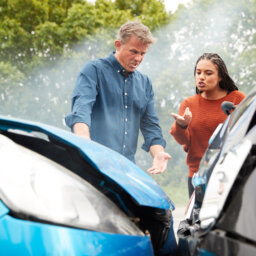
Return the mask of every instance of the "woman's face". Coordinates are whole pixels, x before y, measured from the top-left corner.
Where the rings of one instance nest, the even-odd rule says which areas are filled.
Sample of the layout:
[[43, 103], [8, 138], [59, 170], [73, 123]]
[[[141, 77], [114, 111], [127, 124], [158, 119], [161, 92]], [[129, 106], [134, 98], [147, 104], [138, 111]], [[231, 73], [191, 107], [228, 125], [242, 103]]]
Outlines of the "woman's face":
[[218, 73], [218, 69], [216, 65], [209, 60], [205, 59], [203, 59], [199, 61], [196, 67], [195, 77], [197, 89], [201, 92], [211, 92], [215, 90], [220, 90], [219, 83], [221, 80], [221, 78]]

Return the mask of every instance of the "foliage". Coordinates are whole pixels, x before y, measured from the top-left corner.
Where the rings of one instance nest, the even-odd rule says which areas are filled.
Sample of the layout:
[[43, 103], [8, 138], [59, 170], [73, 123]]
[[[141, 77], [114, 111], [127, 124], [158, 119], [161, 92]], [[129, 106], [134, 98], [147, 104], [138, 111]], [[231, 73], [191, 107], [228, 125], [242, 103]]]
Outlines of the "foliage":
[[[17, 86], [23, 86], [23, 82], [25, 78], [23, 74], [23, 73], [20, 72], [8, 62], [0, 62], [0, 87], [2, 94], [2, 98], [4, 97], [11, 96], [13, 93], [14, 95], [14, 90], [17, 90]], [[10, 85], [11, 83], [12, 87], [7, 85]]]
[[27, 75], [33, 71], [35, 67], [42, 67], [51, 63], [55, 63], [65, 51], [71, 50], [73, 45], [79, 42], [89, 36], [97, 33], [99, 29], [106, 28], [117, 28], [127, 21], [135, 18], [144, 19], [151, 28], [156, 28], [163, 24], [167, 23], [169, 17], [164, 8], [163, 3], [156, 0], [148, 1], [141, 1], [132, 5], [138, 10], [134, 13], [127, 5], [122, 8], [117, 8], [123, 1], [114, 2], [110, 0], [96, 0], [95, 4], [84, 0], [56, 0], [52, 1], [32, 0], [26, 0], [22, 1], [16, 0], [5, 0], [0, 3], [0, 40], [1, 44], [0, 57], [1, 60], [7, 61]]
[[154, 29], [159, 28], [170, 21], [170, 15], [168, 15], [164, 9], [164, 7], [163, 0], [156, 1], [148, 0], [135, 0], [137, 1], [131, 0], [124, 1], [122, 0], [116, 0], [115, 3], [117, 9], [124, 10], [129, 9], [131, 12], [132, 16], [136, 17], [149, 27], [154, 30]]
[[[117, 8], [122, 1], [114, 2], [110, 0], [97, 0], [93, 3], [85, 0], [55, 0], [51, 1], [33, 0], [6, 0], [0, 2], [0, 58], [3, 62], [0, 66], [2, 96], [6, 100], [2, 102], [7, 113], [14, 113], [20, 117], [28, 117], [37, 120], [40, 115], [40, 120], [46, 122], [50, 119], [52, 124], [62, 127], [63, 107], [56, 108], [58, 103], [63, 102], [67, 104], [70, 93], [70, 88], [63, 88], [63, 84], [74, 84], [74, 77], [85, 61], [92, 58], [104, 56], [106, 52], [113, 50], [113, 42], [116, 30], [119, 26], [129, 20], [142, 18], [147, 19], [147, 24], [153, 29], [167, 22], [169, 16], [164, 9], [162, 1], [155, 0], [149, 1], [141, 1], [133, 4], [136, 14], [128, 5], [122, 8]], [[11, 95], [21, 107], [16, 109], [10, 107], [9, 103]], [[19, 97], [19, 90], [15, 89], [17, 84], [25, 85], [23, 89], [23, 98]], [[25, 108], [31, 104], [38, 110], [34, 114], [30, 114], [30, 107]], [[65, 65], [69, 65], [70, 60], [73, 66], [67, 69]], [[61, 91], [56, 98], [55, 91]], [[38, 96], [38, 91], [43, 92]], [[43, 108], [44, 104], [48, 106]]]
[[[117, 28], [126, 21], [143, 17], [147, 18], [148, 13], [144, 14], [150, 9], [150, 18], [157, 16], [151, 21], [146, 21], [152, 30], [167, 21], [169, 16], [164, 9], [162, 1], [155, 0], [147, 1], [143, 8], [138, 8], [138, 13], [134, 14], [129, 6], [121, 9], [117, 7], [119, 3], [108, 0], [97, 0], [93, 3], [85, 0], [26, 0], [22, 1], [16, 0], [1, 0], [0, 5], [0, 60], [2, 60], [0, 67], [1, 81], [0, 85], [2, 98], [2, 114], [11, 114], [19, 117], [49, 122], [54, 125], [63, 127], [63, 119], [69, 108], [69, 100], [76, 74], [86, 60], [103, 56], [113, 50], [113, 42]], [[23, 97], [20, 97], [20, 90], [22, 86]], [[156, 23], [157, 17], [163, 17]], [[14, 103], [10, 103], [12, 99], [16, 99]], [[67, 84], [72, 85], [67, 88]]]

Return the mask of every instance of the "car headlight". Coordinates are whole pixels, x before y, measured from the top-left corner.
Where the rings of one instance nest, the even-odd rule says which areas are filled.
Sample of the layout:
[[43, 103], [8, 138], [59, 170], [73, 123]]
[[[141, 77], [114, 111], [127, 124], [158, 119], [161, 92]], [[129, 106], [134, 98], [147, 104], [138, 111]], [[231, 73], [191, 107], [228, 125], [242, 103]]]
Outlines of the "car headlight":
[[74, 227], [110, 233], [115, 233], [131, 235], [143, 235], [139, 228], [109, 199], [103, 194], [86, 181], [62, 166], [39, 154], [17, 144], [5, 136], [0, 135], [0, 157], [1, 161], [0, 176], [0, 198], [12, 211], [22, 216], [30, 217], [49, 222]]

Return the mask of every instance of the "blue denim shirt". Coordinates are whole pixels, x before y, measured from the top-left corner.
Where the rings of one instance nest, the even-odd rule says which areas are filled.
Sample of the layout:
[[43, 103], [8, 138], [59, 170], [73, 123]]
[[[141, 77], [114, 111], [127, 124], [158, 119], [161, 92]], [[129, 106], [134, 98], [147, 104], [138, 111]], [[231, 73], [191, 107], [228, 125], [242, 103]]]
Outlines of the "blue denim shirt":
[[90, 133], [91, 139], [104, 145], [120, 153], [129, 159], [134, 162], [134, 156], [136, 152], [139, 130], [140, 129], [144, 137], [144, 143], [142, 148], [148, 152], [151, 145], [161, 145], [165, 147], [166, 143], [163, 137], [158, 118], [155, 111], [154, 105], [152, 84], [148, 77], [137, 71], [132, 72], [126, 78], [125, 71], [112, 53], [111, 55], [105, 58], [89, 61], [82, 69], [78, 76], [75, 88], [72, 95], [72, 112], [65, 119], [67, 125], [72, 129], [73, 125], [78, 122], [86, 123], [90, 128]]

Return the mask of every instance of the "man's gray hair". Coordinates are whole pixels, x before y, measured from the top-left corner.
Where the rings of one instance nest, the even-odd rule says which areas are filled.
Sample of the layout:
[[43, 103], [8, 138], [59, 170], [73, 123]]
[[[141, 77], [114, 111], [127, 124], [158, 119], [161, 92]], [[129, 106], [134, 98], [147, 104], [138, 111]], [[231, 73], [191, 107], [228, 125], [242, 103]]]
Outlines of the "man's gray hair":
[[123, 43], [126, 43], [128, 39], [132, 36], [134, 36], [138, 38], [143, 44], [153, 44], [156, 40], [151, 33], [148, 27], [137, 21], [133, 21], [135, 22], [128, 22], [121, 26], [118, 33], [117, 38], [119, 40]]

